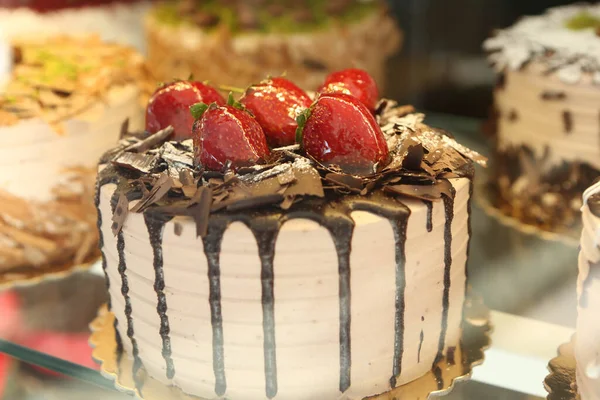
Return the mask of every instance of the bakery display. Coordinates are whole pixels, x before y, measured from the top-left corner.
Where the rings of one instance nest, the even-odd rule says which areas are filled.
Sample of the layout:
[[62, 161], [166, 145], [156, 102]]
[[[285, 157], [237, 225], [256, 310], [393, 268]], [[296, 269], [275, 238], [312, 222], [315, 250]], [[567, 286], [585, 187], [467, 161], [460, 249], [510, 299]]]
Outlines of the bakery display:
[[[286, 78], [270, 78], [248, 88], [241, 98], [195, 103], [190, 109], [195, 121], [187, 121], [188, 96], [203, 98], [214, 93], [206, 83], [176, 81], [159, 88], [149, 105], [151, 132], [128, 135], [102, 157], [96, 192], [103, 264], [110, 295], [109, 307], [115, 315], [118, 350], [133, 360], [133, 371], [138, 391], [144, 392], [143, 368], [153, 378], [201, 398], [258, 399], [270, 398], [307, 399], [347, 398], [358, 399], [388, 391], [430, 372], [440, 358], [455, 363], [455, 349], [459, 346], [467, 282], [467, 263], [474, 161], [485, 165], [485, 158], [455, 142], [446, 132], [423, 124], [424, 115], [389, 100], [380, 100], [372, 110], [362, 103], [368, 100], [358, 88], [372, 94], [377, 89], [361, 83], [323, 92], [306, 108], [306, 94]], [[291, 139], [286, 131], [295, 119], [295, 135]], [[283, 111], [274, 102], [286, 103]], [[176, 92], [186, 100], [177, 102]], [[279, 126], [279, 136], [270, 128]]]
[[250, 82], [257, 82], [268, 75], [277, 76], [284, 73], [304, 90], [316, 90], [328, 72], [353, 66], [367, 70], [380, 85], [384, 85], [386, 59], [399, 49], [401, 36], [395, 21], [389, 16], [384, 2], [377, 0], [296, 1], [292, 2], [278, 0], [228, 1], [212, 0], [208, 1], [181, 0], [159, 3], [148, 16], [146, 26], [150, 67], [157, 78], [167, 81], [177, 78], [186, 79], [192, 74], [214, 83], [245, 87]]
[[0, 272], [42, 271], [71, 264], [76, 265], [97, 257], [96, 213], [92, 202], [97, 159], [118, 140], [120, 127], [127, 118], [132, 127], [143, 127], [143, 109], [139, 100], [138, 82], [144, 73], [143, 58], [129, 48], [105, 43], [94, 37], [55, 37], [49, 38], [14, 41], [12, 45], [13, 62], [9, 81], [0, 93], [0, 213]]
[[149, 9], [152, 1], [146, 0], [0, 0], [0, 19], [1, 23], [0, 32], [10, 38], [40, 34], [49, 35], [68, 34], [72, 35], [96, 33], [104, 40], [133, 46], [140, 50], [145, 50], [145, 45], [143, 25], [143, 16]]
[[483, 45], [489, 52], [489, 59], [498, 73], [498, 83], [494, 92], [497, 123], [495, 165], [490, 188], [495, 205], [505, 213], [526, 223], [552, 231], [576, 230], [580, 220], [581, 194], [600, 173], [599, 110], [597, 105], [600, 100], [600, 5], [580, 4], [550, 9], [544, 15], [524, 18], [511, 27], [498, 32]]
[[600, 181], [596, 180], [594, 184], [586, 190], [583, 197], [584, 203], [582, 210], [583, 226], [579, 258], [579, 275], [577, 289], [579, 302], [578, 307], [577, 331], [575, 343], [575, 355], [577, 362], [577, 388], [582, 400], [593, 400], [600, 399], [600, 344], [598, 340], [600, 336], [600, 320], [597, 315], [596, 306], [600, 301], [600, 250], [598, 246], [600, 227]]

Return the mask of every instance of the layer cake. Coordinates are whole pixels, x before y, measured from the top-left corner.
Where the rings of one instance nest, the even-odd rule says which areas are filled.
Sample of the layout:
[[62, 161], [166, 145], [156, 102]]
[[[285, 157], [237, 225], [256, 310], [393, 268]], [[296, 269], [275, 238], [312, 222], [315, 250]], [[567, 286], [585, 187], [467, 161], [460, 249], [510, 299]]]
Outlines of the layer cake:
[[138, 82], [143, 75], [143, 61], [139, 55], [129, 48], [106, 44], [94, 37], [56, 37], [44, 39], [14, 41], [11, 46], [12, 68], [9, 81], [0, 94], [0, 222], [0, 270], [43, 268], [88, 260], [95, 252], [97, 237], [95, 230], [95, 211], [92, 203], [97, 160], [119, 138], [119, 127], [128, 117], [132, 126], [142, 126], [143, 112], [139, 98]]
[[490, 52], [489, 59], [494, 65], [498, 74], [498, 83], [494, 92], [497, 123], [496, 154], [491, 196], [499, 208], [509, 215], [547, 230], [558, 231], [577, 227], [580, 220], [581, 195], [600, 172], [600, 141], [599, 128], [600, 110], [597, 105], [600, 101], [600, 5], [580, 4], [550, 9], [544, 15], [524, 18], [511, 27], [501, 31], [485, 42], [485, 48]]
[[[201, 104], [192, 107], [196, 121], [188, 136], [172, 142], [172, 126], [154, 133], [130, 134], [102, 158], [96, 192], [103, 263], [111, 300], [109, 306], [115, 316], [118, 349], [132, 359], [138, 392], [144, 393], [143, 370], [159, 381], [205, 399], [364, 399], [414, 380], [431, 371], [442, 374], [435, 361], [458, 362], [456, 348], [460, 346], [465, 299], [474, 160], [484, 165], [486, 159], [455, 142], [446, 132], [423, 124], [424, 115], [388, 100], [380, 100], [372, 111], [350, 95], [321, 93], [309, 109], [298, 114], [298, 145], [268, 149], [262, 133], [268, 124], [256, 122], [260, 109], [251, 114], [231, 97], [227, 105]], [[247, 96], [255, 90], [278, 91], [278, 100], [293, 90], [279, 78], [262, 82], [269, 89], [251, 88], [239, 102], [250, 106]], [[346, 128], [348, 142], [340, 148], [336, 145], [342, 131], [328, 139], [321, 155], [316, 144], [334, 126]], [[157, 96], [169, 96], [186, 82], [177, 82], [158, 92], [148, 114], [156, 112]], [[375, 156], [372, 146], [378, 146], [375, 163], [348, 175], [349, 167]], [[247, 158], [239, 158], [240, 147], [254, 150]], [[242, 125], [245, 142], [237, 142]], [[360, 126], [357, 130], [347, 125], [348, 121]]]

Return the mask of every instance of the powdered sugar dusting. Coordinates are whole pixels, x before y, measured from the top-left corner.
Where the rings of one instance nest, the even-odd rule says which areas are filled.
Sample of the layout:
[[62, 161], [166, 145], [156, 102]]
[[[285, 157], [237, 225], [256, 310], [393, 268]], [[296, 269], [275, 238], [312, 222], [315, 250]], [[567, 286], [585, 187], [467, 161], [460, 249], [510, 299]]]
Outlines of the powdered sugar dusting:
[[502, 71], [507, 68], [514, 70], [520, 69], [527, 63], [531, 61], [539, 62], [546, 66], [549, 71], [556, 71], [557, 75], [563, 82], [573, 84], [579, 82], [585, 72], [593, 74], [593, 82], [600, 85], [600, 38], [593, 27], [576, 31], [567, 28], [568, 21], [583, 12], [600, 19], [600, 4], [578, 4], [574, 5], [551, 8], [543, 15], [524, 18], [511, 27], [497, 32], [495, 36], [484, 42], [484, 49], [490, 52], [489, 59], [498, 71]]

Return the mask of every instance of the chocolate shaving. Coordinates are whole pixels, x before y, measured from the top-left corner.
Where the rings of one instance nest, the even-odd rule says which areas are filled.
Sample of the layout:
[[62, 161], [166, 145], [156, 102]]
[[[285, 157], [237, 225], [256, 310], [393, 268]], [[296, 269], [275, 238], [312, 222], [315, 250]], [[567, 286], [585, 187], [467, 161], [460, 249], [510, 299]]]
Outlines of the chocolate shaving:
[[123, 152], [112, 162], [114, 165], [132, 170], [137, 171], [144, 174], [148, 174], [155, 168], [157, 161], [157, 157], [149, 154], [144, 154], [127, 152]]
[[112, 232], [115, 237], [121, 230], [126, 220], [129, 210], [129, 202], [126, 196], [122, 192], [119, 196], [118, 201], [113, 214], [112, 219], [113, 223], [111, 227]]
[[170, 126], [158, 132], [153, 134], [142, 140], [132, 145], [125, 149], [126, 151], [142, 153], [145, 152], [166, 141], [166, 139], [174, 133], [174, 127]]
[[182, 169], [179, 173], [179, 180], [182, 185], [182, 190], [185, 196], [191, 199], [197, 191], [197, 183], [190, 169]]
[[247, 209], [252, 209], [270, 205], [275, 204], [280, 202], [285, 198], [279, 194], [270, 194], [268, 195], [251, 197], [240, 200], [228, 205], [227, 208], [228, 211], [239, 211]]
[[152, 190], [144, 192], [143, 198], [131, 209], [131, 212], [139, 213], [142, 212], [150, 206], [161, 200], [170, 190], [173, 185], [173, 182], [171, 178], [168, 174], [164, 173], [159, 176], [153, 184]]
[[193, 200], [193, 205], [189, 207], [191, 215], [194, 219], [196, 223], [196, 233], [198, 237], [206, 237], [208, 230], [208, 224], [212, 203], [212, 190], [206, 187], [200, 187], [197, 192]]
[[329, 173], [325, 175], [325, 180], [332, 182], [350, 190], [351, 191], [356, 193], [360, 193], [363, 189], [364, 185], [362, 180], [351, 175], [345, 174]]
[[405, 169], [412, 170], [419, 170], [421, 166], [422, 161], [424, 157], [424, 149], [421, 143], [415, 145], [408, 148], [406, 155], [403, 160], [402, 165]]
[[174, 234], [179, 237], [182, 233], [183, 232], [183, 228], [182, 224], [178, 222], [174, 222]]
[[119, 140], [121, 140], [127, 136], [129, 132], [129, 128], [130, 120], [129, 118], [126, 118], [123, 122], [121, 126], [120, 131]]

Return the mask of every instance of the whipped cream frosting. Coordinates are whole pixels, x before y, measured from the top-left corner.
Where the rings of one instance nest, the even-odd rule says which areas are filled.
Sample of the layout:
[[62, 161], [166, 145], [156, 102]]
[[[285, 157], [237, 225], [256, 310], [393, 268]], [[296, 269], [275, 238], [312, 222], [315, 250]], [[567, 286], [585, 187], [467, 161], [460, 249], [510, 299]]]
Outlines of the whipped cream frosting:
[[575, 355], [577, 363], [577, 387], [582, 400], [600, 400], [600, 319], [598, 315], [598, 308], [600, 301], [600, 218], [590, 208], [590, 201], [600, 193], [600, 183], [596, 183], [584, 193], [584, 204], [582, 209], [583, 225], [578, 263], [579, 267], [579, 274], [577, 290], [579, 300], [577, 326], [575, 346]]
[[539, 161], [538, 169], [542, 172], [565, 161], [585, 163], [600, 170], [600, 89], [592, 85], [592, 77], [588, 73], [576, 84], [566, 84], [555, 74], [543, 75], [543, 66], [538, 63], [533, 63], [520, 70], [507, 70], [503, 76], [503, 83], [497, 87], [494, 93], [496, 107], [499, 113], [497, 137], [497, 145], [500, 150], [525, 145], [532, 150]]
[[115, 87], [106, 94], [104, 102], [97, 102], [90, 109], [64, 122], [64, 133], [58, 133], [52, 126], [40, 119], [25, 119], [14, 125], [0, 127], [0, 188], [15, 196], [34, 201], [48, 201], [56, 198], [53, 189], [70, 179], [69, 170], [85, 167], [90, 168], [94, 167], [103, 153], [118, 141], [121, 124], [128, 118], [132, 127], [143, 127], [143, 112], [139, 98], [139, 89], [133, 84], [120, 87]]
[[0, 8], [1, 29], [8, 38], [12, 38], [40, 34], [48, 35], [98, 33], [104, 40], [133, 46], [142, 51], [146, 49], [143, 25], [143, 16], [149, 9], [151, 1], [140, 1], [136, 3], [124, 4], [115, 4], [93, 7], [86, 7], [67, 9], [46, 13], [39, 13], [27, 8], [5, 9]]
[[594, 84], [600, 84], [600, 39], [594, 28], [575, 30], [570, 29], [566, 26], [570, 20], [584, 12], [593, 17], [600, 18], [600, 4], [578, 4], [574, 5], [552, 8], [542, 15], [525, 17], [509, 28], [497, 31], [495, 35], [484, 42], [484, 47], [489, 53], [489, 59], [495, 66], [498, 71], [511, 70], [518, 70], [532, 60], [544, 65], [545, 70], [554, 72], [563, 82], [571, 84], [578, 82], [587, 74], [591, 74]]
[[[196, 223], [189, 217], [179, 217], [163, 224], [139, 214], [129, 214], [119, 234], [113, 236], [111, 216], [117, 206], [114, 183], [102, 186], [98, 194], [99, 224], [112, 308], [118, 322], [117, 329], [125, 352], [139, 365], [143, 364], [150, 375], [164, 383], [176, 385], [188, 393], [208, 399], [224, 398], [252, 400], [270, 398], [296, 400], [313, 399], [361, 399], [413, 380], [428, 372], [439, 355], [452, 357], [460, 341], [462, 315], [466, 286], [466, 264], [469, 235], [469, 206], [471, 183], [467, 178], [449, 179], [456, 192], [454, 200], [433, 202], [431, 207], [419, 200], [401, 199], [409, 212], [405, 234], [394, 233], [389, 220], [368, 212], [354, 211], [351, 216], [354, 223], [347, 275], [342, 274], [343, 253], [336, 254], [335, 236], [316, 222], [301, 218], [285, 221], [274, 241], [274, 260], [260, 250], [263, 235], [236, 221], [226, 229], [220, 246], [196, 236]], [[265, 296], [272, 292], [271, 309]], [[162, 261], [163, 269], [156, 270], [157, 260]], [[402, 254], [405, 258], [403, 268], [398, 267]]]

